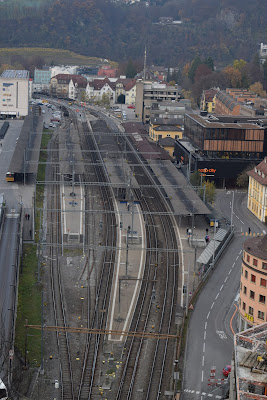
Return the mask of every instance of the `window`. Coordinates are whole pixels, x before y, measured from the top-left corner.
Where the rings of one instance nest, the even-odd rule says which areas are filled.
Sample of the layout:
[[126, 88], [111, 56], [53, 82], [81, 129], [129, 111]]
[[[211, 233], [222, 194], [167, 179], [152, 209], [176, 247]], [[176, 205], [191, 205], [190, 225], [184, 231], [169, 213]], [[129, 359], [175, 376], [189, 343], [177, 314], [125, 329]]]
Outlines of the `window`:
[[249, 271], [245, 270], [245, 278], [248, 278], [248, 272]]
[[261, 278], [260, 283], [261, 286], [266, 287], [266, 283], [267, 283], [266, 279]]
[[253, 313], [254, 309], [253, 308], [249, 306], [249, 313], [248, 311], [249, 315], [253, 316]]
[[258, 319], [264, 320], [264, 312], [260, 311], [258, 311]]
[[243, 310], [246, 310], [246, 305], [243, 301], [242, 309], [243, 307]]
[[250, 257], [247, 253], [247, 261], [249, 264], [250, 260]]
[[250, 297], [251, 299], [255, 299], [255, 292], [254, 291], [250, 291]]
[[265, 304], [266, 298], [266, 296], [260, 294], [259, 297], [259, 302]]
[[243, 293], [246, 295], [247, 293], [247, 289], [244, 285]]
[[267, 270], [267, 263], [266, 262], [262, 262], [262, 268], [263, 270]]
[[256, 276], [252, 274], [251, 275], [251, 282], [256, 283]]
[[258, 266], [258, 260], [254, 258], [253, 259], [253, 264], [254, 266]]

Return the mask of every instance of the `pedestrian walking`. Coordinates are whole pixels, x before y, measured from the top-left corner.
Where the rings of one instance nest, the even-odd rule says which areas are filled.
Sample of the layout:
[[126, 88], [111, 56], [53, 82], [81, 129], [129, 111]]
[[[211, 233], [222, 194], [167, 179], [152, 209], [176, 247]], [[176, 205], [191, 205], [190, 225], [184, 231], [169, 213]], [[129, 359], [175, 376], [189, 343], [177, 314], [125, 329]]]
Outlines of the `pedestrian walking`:
[[31, 229], [29, 230], [30, 238], [32, 238], [32, 230]]
[[26, 221], [28, 218], [28, 214], [26, 212], [25, 217]]
[[250, 226], [248, 229], [248, 234], [252, 233], [251, 232]]
[[27, 217], [28, 221], [30, 218], [30, 214], [28, 214]]

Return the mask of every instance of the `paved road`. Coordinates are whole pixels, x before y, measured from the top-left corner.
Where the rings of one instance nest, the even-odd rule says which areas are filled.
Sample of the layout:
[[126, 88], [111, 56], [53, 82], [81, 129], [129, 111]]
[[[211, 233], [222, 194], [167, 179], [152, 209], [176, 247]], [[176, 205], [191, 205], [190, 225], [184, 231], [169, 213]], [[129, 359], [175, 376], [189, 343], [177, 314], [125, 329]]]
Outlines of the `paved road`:
[[216, 366], [216, 378], [223, 379], [222, 368], [231, 362], [233, 349], [233, 332], [237, 332], [237, 314], [236, 309], [240, 280], [240, 274], [242, 255], [242, 244], [246, 238], [244, 234], [250, 226], [252, 232], [259, 233], [265, 232], [265, 225], [259, 222], [246, 208], [246, 192], [234, 192], [234, 205], [232, 214], [233, 192], [227, 191], [219, 191], [217, 196], [216, 207], [222, 214], [232, 219], [235, 226], [235, 236], [223, 256], [218, 263], [216, 269], [200, 295], [191, 318], [189, 326], [183, 387], [184, 391], [182, 398], [187, 400], [195, 398], [203, 399], [208, 398], [220, 398], [223, 394], [222, 389], [207, 385], [210, 377], [211, 367]]

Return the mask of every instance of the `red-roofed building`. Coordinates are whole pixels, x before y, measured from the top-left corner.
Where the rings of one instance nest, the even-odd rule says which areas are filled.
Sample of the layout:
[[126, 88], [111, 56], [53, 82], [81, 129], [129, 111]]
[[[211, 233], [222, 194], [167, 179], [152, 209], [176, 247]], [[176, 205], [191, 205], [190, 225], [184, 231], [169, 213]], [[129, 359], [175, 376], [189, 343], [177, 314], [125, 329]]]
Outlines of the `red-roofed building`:
[[262, 222], [266, 222], [267, 218], [267, 157], [265, 157], [264, 160], [248, 172], [249, 178], [248, 198], [248, 202], [247, 206], [250, 211]]
[[87, 83], [87, 79], [79, 75], [69, 74], [59, 74], [51, 78], [50, 83], [50, 94], [53, 96], [65, 98], [71, 98], [76, 99], [80, 90], [85, 90]]
[[101, 66], [103, 67], [98, 70], [98, 76], [105, 76], [111, 78], [117, 77], [118, 69], [110, 67], [111, 66], [107, 65], [105, 66]]
[[219, 90], [215, 88], [211, 88], [211, 89], [203, 91], [201, 99], [200, 108], [202, 111], [206, 111], [209, 113], [213, 113], [215, 109], [215, 98], [218, 91]]

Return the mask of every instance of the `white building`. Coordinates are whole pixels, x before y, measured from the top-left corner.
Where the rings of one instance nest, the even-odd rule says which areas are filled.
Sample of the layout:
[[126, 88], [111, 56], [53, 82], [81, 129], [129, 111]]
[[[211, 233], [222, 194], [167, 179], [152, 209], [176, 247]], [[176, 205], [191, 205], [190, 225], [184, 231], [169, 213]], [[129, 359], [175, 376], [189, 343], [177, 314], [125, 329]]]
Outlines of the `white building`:
[[263, 63], [266, 61], [267, 55], [267, 44], [261, 43], [260, 46], [259, 57], [260, 55], [260, 62]]
[[53, 77], [59, 74], [66, 74], [70, 75], [77, 74], [78, 66], [65, 66], [61, 65], [63, 66], [57, 66], [51, 67], [51, 77]]
[[25, 70], [5, 70], [0, 77], [0, 114], [9, 117], [24, 117], [28, 115], [29, 91], [29, 72]]

